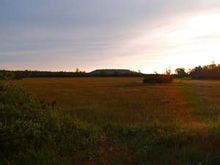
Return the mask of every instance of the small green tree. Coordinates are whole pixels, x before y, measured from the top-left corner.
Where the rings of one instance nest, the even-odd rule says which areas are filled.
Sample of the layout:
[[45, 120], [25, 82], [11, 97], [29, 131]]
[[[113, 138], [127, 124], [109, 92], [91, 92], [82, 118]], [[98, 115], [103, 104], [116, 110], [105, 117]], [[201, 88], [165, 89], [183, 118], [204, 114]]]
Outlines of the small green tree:
[[175, 71], [176, 74], [178, 78], [183, 78], [188, 77], [188, 74], [186, 73], [184, 68], [177, 68]]

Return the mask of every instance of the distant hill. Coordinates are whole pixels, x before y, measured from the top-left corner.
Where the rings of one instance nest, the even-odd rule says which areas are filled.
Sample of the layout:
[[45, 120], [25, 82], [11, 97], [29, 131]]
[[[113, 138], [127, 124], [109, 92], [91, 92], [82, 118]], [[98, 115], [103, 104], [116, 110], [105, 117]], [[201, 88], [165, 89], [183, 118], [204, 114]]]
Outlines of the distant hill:
[[136, 72], [126, 69], [98, 69], [96, 70], [95, 70], [89, 73], [90, 76], [140, 76], [143, 74]]
[[98, 69], [88, 73], [80, 71], [74, 72], [51, 71], [31, 71], [27, 70], [23, 71], [14, 71], [4, 70], [0, 70], [0, 79], [19, 79], [33, 77], [108, 77], [109, 76], [116, 77], [139, 77], [144, 75], [141, 73], [136, 72], [128, 70], [129, 69]]

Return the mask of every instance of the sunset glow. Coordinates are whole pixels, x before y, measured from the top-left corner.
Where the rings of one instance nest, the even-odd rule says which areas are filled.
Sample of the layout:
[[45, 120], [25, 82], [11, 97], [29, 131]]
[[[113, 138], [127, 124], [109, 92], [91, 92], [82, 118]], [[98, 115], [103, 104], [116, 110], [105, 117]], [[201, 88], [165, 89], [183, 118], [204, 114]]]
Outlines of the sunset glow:
[[161, 1], [156, 2], [139, 0], [134, 3], [132, 0], [119, 2], [115, 0], [101, 3], [97, 0], [87, 3], [65, 0], [65, 2], [55, 1], [52, 6], [50, 1], [44, 1], [44, 8], [40, 2], [23, 0], [21, 2], [13, 4], [6, 1], [0, 1], [0, 19], [2, 20], [0, 24], [0, 69], [61, 70], [71, 71], [77, 68], [88, 71], [98, 68], [125, 68], [133, 70], [140, 70], [147, 73], [158, 72], [164, 72], [169, 67], [173, 70], [177, 67], [183, 67], [190, 68], [200, 65], [208, 64], [213, 61], [220, 63], [220, 49], [219, 45], [220, 41], [220, 1], [215, 0], [209, 1], [198, 0], [188, 1], [182, 1], [172, 0], [169, 7]]
[[[200, 14], [193, 16], [188, 17], [181, 21], [177, 21], [173, 23], [171, 27], [165, 28], [155, 32], [159, 36], [157, 42], [156, 46], [158, 47], [154, 48], [155, 53], [159, 48], [158, 54], [160, 55], [160, 58], [163, 62], [163, 64], [153, 65], [156, 71], [163, 72], [166, 67], [170, 67], [174, 69], [180, 66], [184, 67], [189, 68], [200, 65], [204, 65], [208, 63], [215, 62], [220, 63], [220, 49], [219, 45], [220, 41], [220, 30], [219, 32], [220, 26], [220, 14], [214, 13], [207, 13], [205, 14]], [[142, 68], [146, 72], [151, 71], [148, 66]], [[140, 39], [140, 43], [143, 43], [145, 41], [142, 39]], [[150, 33], [148, 32], [145, 36], [149, 36]], [[151, 36], [156, 36], [155, 34]]]

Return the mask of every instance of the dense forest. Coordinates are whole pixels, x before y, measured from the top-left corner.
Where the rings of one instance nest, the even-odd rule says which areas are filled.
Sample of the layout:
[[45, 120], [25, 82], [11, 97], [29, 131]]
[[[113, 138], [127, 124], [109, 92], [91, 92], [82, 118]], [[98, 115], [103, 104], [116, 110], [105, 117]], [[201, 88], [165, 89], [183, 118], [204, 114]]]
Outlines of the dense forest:
[[219, 65], [213, 63], [213, 64], [202, 66], [195, 67], [195, 68], [190, 71], [190, 75], [192, 79], [220, 79], [220, 64], [217, 64]]

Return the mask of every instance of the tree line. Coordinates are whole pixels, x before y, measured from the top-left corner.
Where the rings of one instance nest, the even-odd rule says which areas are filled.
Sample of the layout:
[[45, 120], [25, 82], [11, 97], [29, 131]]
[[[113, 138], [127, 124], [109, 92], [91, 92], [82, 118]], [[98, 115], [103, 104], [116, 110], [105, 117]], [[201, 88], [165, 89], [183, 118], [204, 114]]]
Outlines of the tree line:
[[88, 75], [89, 74], [83, 71], [67, 72], [61, 71], [57, 72], [49, 71], [32, 71], [28, 70], [22, 71], [14, 71], [4, 70], [0, 70], [0, 79], [20, 79], [24, 78], [39, 77], [87, 77]]
[[175, 78], [183, 78], [200, 79], [220, 79], [220, 64], [217, 64], [213, 63], [211, 64], [202, 66], [198, 66], [192, 69], [187, 72], [186, 72], [184, 68], [177, 68], [175, 71]]
[[[22, 71], [18, 71], [0, 70], [0, 79], [18, 79], [36, 77], [108, 77], [109, 75], [102, 74], [98, 75], [94, 75], [90, 73], [84, 72], [86, 71], [81, 71], [77, 68], [75, 72], [55, 71], [57, 72], [51, 71], [32, 71], [28, 70]], [[220, 64], [215, 64], [213, 63], [209, 65], [199, 66], [198, 66], [188, 71], [185, 70], [185, 68], [178, 68], [175, 70], [175, 74], [171, 75], [175, 78], [180, 78], [199, 79], [220, 79]], [[120, 74], [110, 75], [112, 78], [112, 76], [119, 77], [142, 77], [148, 75], [153, 75], [151, 74], [144, 74], [140, 72], [132, 72], [132, 71], [128, 74], [124, 74], [126, 75]]]
[[218, 64], [218, 65], [213, 63], [209, 65], [195, 67], [195, 68], [190, 71], [190, 76], [194, 79], [220, 79], [220, 64]]
[[121, 74], [116, 71], [114, 74], [108, 74], [102, 73], [95, 75], [91, 74], [93, 73], [88, 73], [84, 71], [81, 71], [77, 69], [75, 72], [69, 72], [61, 71], [57, 72], [51, 71], [32, 71], [28, 70], [22, 71], [14, 71], [4, 70], [0, 70], [0, 79], [6, 79], [4, 80], [11, 79], [20, 79], [24, 78], [41, 77], [49, 78], [52, 77], [58, 78], [61, 77], [113, 77], [142, 77], [143, 75], [142, 73], [134, 72], [131, 71], [131, 72], [125, 74]]

